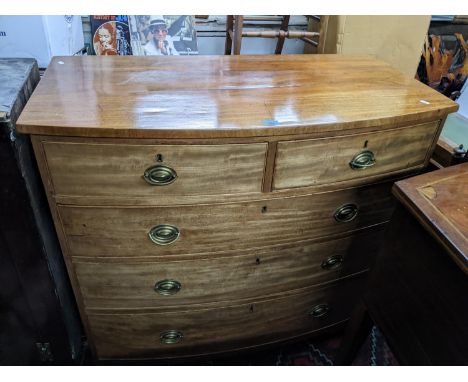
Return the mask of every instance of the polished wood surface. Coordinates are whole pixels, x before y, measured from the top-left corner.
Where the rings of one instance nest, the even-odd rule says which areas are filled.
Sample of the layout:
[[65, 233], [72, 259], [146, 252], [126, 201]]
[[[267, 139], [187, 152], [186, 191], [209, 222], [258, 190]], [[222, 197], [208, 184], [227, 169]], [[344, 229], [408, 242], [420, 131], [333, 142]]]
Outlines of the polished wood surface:
[[[367, 177], [381, 173], [388, 173], [399, 170], [423, 165], [428, 157], [430, 148], [439, 127], [439, 122], [424, 124], [386, 131], [309, 140], [285, 141], [278, 143], [274, 181], [274, 189], [279, 189], [340, 182], [361, 177], [365, 183]], [[369, 150], [373, 152], [376, 163], [371, 167], [364, 169], [352, 169], [350, 165], [352, 158], [364, 150]]]
[[[155, 200], [168, 195], [172, 197], [196, 195], [261, 193], [267, 143], [216, 145], [158, 145], [128, 144], [57, 142], [51, 140], [43, 143], [49, 170], [52, 176], [54, 195], [114, 197], [150, 197]], [[158, 164], [167, 166], [176, 172], [177, 178], [173, 183], [163, 186], [151, 186], [143, 178], [144, 170]], [[160, 161], [156, 160], [159, 154]]]
[[416, 217], [439, 242], [446, 248], [447, 252], [463, 271], [468, 274], [468, 163], [465, 163], [398, 182], [394, 185], [394, 193], [397, 198], [414, 213]]
[[[265, 296], [280, 295], [287, 291], [295, 290], [325, 283], [360, 272], [366, 271], [373, 262], [373, 258], [378, 249], [384, 230], [384, 224], [371, 229], [367, 229], [355, 234], [349, 234], [329, 240], [308, 241], [256, 250], [248, 250], [243, 254], [201, 258], [194, 256], [184, 260], [167, 261], [114, 259], [110, 262], [101, 258], [99, 263], [95, 258], [74, 258], [74, 265], [88, 312], [96, 312], [113, 309], [123, 310], [149, 308], [160, 308], [177, 305], [189, 308], [191, 304], [210, 303], [219, 303], [225, 301], [237, 301]], [[168, 279], [177, 281], [182, 285], [178, 293], [171, 295], [160, 295], [154, 289], [156, 282]], [[332, 268], [324, 267], [323, 262], [332, 257], [342, 256], [343, 262]]]
[[458, 109], [457, 104], [414, 79], [403, 75], [387, 64], [369, 57], [333, 55], [287, 55], [283, 56], [183, 56], [158, 57], [106, 56], [57, 57], [52, 60], [44, 77], [18, 120], [18, 131], [25, 133], [53, 135], [101, 137], [191, 138], [210, 137], [249, 137], [322, 132], [376, 127], [381, 125], [428, 119], [442, 119], [445, 115]]
[[[96, 257], [155, 257], [231, 251], [284, 243], [288, 243], [346, 232], [384, 222], [390, 218], [394, 205], [390, 194], [391, 182], [368, 187], [354, 188], [340, 191], [316, 194], [302, 197], [273, 199], [262, 201], [205, 205], [131, 208], [115, 207], [87, 207], [59, 206], [61, 219], [67, 238], [67, 243], [71, 256]], [[169, 224], [177, 227], [181, 233], [179, 239], [170, 245], [156, 245], [147, 237], [151, 228], [162, 224]], [[337, 222], [333, 216], [339, 207], [350, 203], [354, 204], [359, 208], [356, 218], [347, 222]]]
[[[96, 339], [98, 356], [102, 358], [169, 358], [187, 355], [216, 353], [286, 340], [295, 337], [303, 336], [318, 329], [342, 322], [348, 317], [357, 296], [362, 289], [362, 280], [358, 279], [342, 280], [338, 285], [312, 289], [303, 292], [274, 299], [254, 300], [240, 305], [227, 305], [215, 308], [199, 308], [188, 311], [171, 311], [158, 313], [99, 314], [90, 312], [89, 316], [92, 332]], [[184, 336], [178, 344], [161, 344], [160, 333], [170, 329], [180, 331]], [[309, 311], [319, 304], [328, 304], [330, 309], [323, 317], [313, 317]]]

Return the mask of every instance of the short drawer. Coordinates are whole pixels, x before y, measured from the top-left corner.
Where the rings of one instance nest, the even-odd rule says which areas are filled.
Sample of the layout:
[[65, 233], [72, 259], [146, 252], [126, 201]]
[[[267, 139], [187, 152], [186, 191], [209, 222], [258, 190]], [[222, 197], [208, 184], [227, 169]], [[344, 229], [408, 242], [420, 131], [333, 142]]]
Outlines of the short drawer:
[[379, 247], [383, 232], [383, 225], [353, 235], [316, 242], [303, 242], [296, 246], [286, 245], [250, 252], [244, 255], [176, 261], [154, 262], [142, 261], [94, 262], [77, 259], [74, 264], [85, 306], [90, 309], [139, 308], [197, 304], [250, 299], [270, 295], [278, 295], [284, 292], [326, 283], [367, 269], [373, 261]]
[[103, 359], [120, 358], [166, 358], [223, 352], [285, 340], [307, 334], [334, 324], [340, 323], [349, 318], [351, 311], [362, 290], [363, 280], [346, 280], [337, 285], [319, 289], [312, 289], [302, 293], [284, 296], [276, 299], [253, 301], [244, 304], [220, 306], [215, 308], [201, 308], [152, 313], [135, 311], [131, 313], [103, 314], [88, 312], [89, 323], [99, 358]]
[[203, 205], [152, 207], [93, 207], [59, 206], [60, 217], [64, 227], [71, 256], [100, 257], [147, 257], [235, 251], [296, 242], [347, 232], [383, 222], [389, 219], [394, 207], [394, 202], [390, 193], [391, 183], [382, 184], [289, 198], [261, 200], [252, 202]]
[[366, 178], [375, 175], [390, 173], [423, 165], [429, 154], [429, 150], [435, 138], [441, 121], [432, 122], [408, 127], [369, 133], [308, 140], [278, 142], [273, 184], [273, 189], [282, 189], [298, 187], [321, 185], [358, 179], [362, 179], [363, 183], [368, 182]]
[[114, 197], [156, 197], [166, 195], [174, 196], [195, 195], [204, 195], [261, 192], [263, 173], [265, 165], [266, 143], [210, 145], [165, 145], [109, 143], [85, 143], [62, 141], [51, 141], [45, 140], [43, 146], [54, 189], [55, 195]]

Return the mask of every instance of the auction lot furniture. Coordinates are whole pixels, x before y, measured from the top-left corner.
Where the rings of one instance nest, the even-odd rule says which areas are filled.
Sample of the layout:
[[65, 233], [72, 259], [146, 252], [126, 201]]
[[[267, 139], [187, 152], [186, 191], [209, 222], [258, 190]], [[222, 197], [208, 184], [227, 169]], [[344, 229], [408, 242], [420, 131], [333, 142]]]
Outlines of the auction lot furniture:
[[341, 358], [338, 363], [349, 364], [364, 340], [374, 322], [381, 330], [401, 365], [468, 365], [468, 326], [468, 305], [467, 301], [468, 285], [468, 164], [462, 164], [397, 182], [392, 190], [400, 203], [390, 221], [382, 248], [370, 277], [370, 283], [361, 303], [355, 311], [342, 346]]
[[458, 105], [424, 85], [371, 58], [328, 55], [269, 56], [141, 57], [55, 57], [17, 123], [23, 133], [30, 134], [68, 269], [92, 350], [98, 360], [190, 357], [251, 348], [323, 332], [344, 324], [362, 293], [364, 281], [395, 205], [390, 192], [393, 181], [418, 172], [427, 165], [446, 115], [456, 110]]

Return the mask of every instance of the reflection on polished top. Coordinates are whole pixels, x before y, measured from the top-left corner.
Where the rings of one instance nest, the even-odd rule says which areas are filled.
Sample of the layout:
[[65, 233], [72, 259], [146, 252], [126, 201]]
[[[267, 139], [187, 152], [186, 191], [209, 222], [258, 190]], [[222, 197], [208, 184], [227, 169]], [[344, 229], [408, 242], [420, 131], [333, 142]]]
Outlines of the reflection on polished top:
[[24, 133], [77, 136], [170, 138], [175, 137], [240, 137], [322, 132], [420, 120], [427, 118], [444, 118], [446, 114], [457, 110], [457, 104], [417, 81], [400, 73], [385, 63], [369, 57], [330, 55], [302, 55], [260, 56], [156, 56], [150, 57], [108, 56], [60, 57], [54, 58], [17, 123], [20, 131]]

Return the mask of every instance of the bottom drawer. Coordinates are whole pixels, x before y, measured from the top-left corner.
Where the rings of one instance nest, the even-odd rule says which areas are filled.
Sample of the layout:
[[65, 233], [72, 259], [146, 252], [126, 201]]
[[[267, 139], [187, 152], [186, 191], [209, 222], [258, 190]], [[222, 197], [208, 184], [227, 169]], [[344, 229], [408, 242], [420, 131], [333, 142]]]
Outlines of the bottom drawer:
[[203, 304], [190, 310], [181, 309], [157, 313], [139, 312], [120, 314], [100, 314], [92, 313], [88, 315], [91, 330], [99, 359], [108, 359], [169, 358], [217, 353], [268, 344], [304, 335], [325, 327], [342, 322], [348, 318], [363, 289], [365, 278], [361, 276], [356, 278], [341, 280], [324, 288], [316, 288], [270, 300], [257, 300], [244, 304], [230, 306], [203, 308]]

